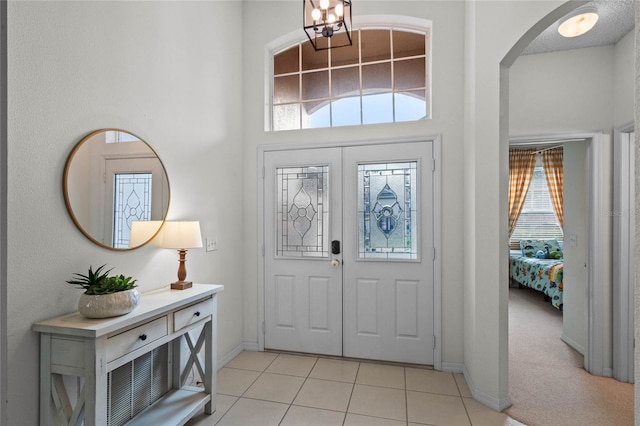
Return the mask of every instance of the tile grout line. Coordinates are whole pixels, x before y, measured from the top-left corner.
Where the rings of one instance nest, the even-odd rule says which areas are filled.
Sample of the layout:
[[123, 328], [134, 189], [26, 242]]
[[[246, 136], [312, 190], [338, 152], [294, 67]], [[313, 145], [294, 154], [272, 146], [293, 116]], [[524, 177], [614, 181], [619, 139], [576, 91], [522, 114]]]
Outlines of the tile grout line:
[[408, 403], [408, 396], [407, 375], [407, 370], [408, 369], [404, 368], [404, 380], [405, 386], [404, 390], [405, 398], [405, 423], [407, 426], [409, 422]]
[[288, 407], [278, 425], [281, 425], [283, 421], [287, 415], [293, 405], [293, 404], [300, 393], [300, 392], [306, 383], [309, 378], [309, 376], [317, 364], [318, 360], [318, 358], [317, 357], [313, 365], [307, 374], [304, 378], [304, 380], [302, 384], [296, 393], [296, 395], [292, 398], [291, 402]]
[[343, 421], [343, 426], [346, 422], [347, 415], [348, 415], [352, 397], [355, 390], [356, 385], [359, 372], [360, 372], [361, 362], [358, 362], [356, 373], [349, 398], [345, 412], [345, 415]]
[[[266, 370], [275, 360], [279, 356], [276, 356], [262, 371], [250, 370], [239, 369], [237, 370], [251, 371], [255, 371], [260, 373], [242, 393], [240, 396], [237, 396], [237, 400], [233, 403], [225, 413], [216, 423], [217, 424], [225, 417], [238, 402], [242, 399], [244, 395], [262, 375]], [[230, 368], [232, 367], [227, 367]], [[232, 396], [234, 395], [229, 395]]]

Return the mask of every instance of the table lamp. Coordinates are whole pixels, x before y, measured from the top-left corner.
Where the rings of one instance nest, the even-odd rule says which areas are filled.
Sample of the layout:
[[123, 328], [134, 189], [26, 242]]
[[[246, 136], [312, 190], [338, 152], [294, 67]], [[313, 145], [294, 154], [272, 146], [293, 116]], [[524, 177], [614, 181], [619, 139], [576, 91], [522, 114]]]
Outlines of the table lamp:
[[171, 289], [183, 290], [192, 287], [192, 281], [184, 281], [187, 275], [185, 263], [187, 249], [203, 247], [201, 234], [199, 221], [166, 221], [161, 231], [156, 239], [158, 247], [178, 249], [179, 255], [178, 281], [171, 284]]
[[129, 248], [136, 248], [146, 244], [154, 237], [162, 225], [163, 221], [161, 220], [151, 220], [147, 221], [131, 221], [131, 229], [129, 239]]

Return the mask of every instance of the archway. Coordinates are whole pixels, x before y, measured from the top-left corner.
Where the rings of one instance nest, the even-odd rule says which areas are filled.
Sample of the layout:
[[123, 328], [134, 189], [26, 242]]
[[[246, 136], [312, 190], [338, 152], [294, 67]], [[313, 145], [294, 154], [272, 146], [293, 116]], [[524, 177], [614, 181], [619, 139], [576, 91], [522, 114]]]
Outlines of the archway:
[[[607, 352], [610, 348], [605, 327], [607, 316], [611, 314], [605, 307], [606, 301], [605, 290], [606, 284], [610, 282], [603, 259], [603, 244], [607, 236], [605, 232], [606, 222], [601, 216], [607, 205], [600, 192], [603, 184], [598, 173], [603, 169], [602, 146], [596, 138], [590, 141], [588, 165], [590, 170], [589, 193], [589, 217], [588, 221], [589, 233], [589, 252], [588, 259], [589, 269], [587, 289], [589, 296], [587, 307], [587, 333], [584, 368], [592, 374], [610, 376], [612, 372], [607, 364]], [[510, 68], [528, 45], [543, 31], [559, 19], [586, 2], [567, 2], [557, 8], [535, 24], [517, 41], [500, 63], [500, 150], [504, 152], [508, 150], [509, 130], [509, 76]], [[509, 181], [501, 173], [500, 189], [505, 192]], [[509, 167], [503, 162], [508, 161], [508, 155], [501, 155], [501, 169]], [[500, 299], [500, 309], [505, 308], [504, 303], [509, 303]], [[508, 354], [504, 354], [504, 359], [508, 359]]]

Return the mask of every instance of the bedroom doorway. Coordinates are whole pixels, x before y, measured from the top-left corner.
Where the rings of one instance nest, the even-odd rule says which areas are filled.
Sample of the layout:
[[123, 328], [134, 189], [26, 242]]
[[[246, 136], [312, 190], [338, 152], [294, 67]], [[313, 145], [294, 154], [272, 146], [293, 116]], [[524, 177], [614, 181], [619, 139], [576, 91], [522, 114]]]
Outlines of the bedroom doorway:
[[[587, 337], [587, 297], [589, 237], [587, 199], [587, 150], [590, 139], [558, 137], [545, 139], [513, 140], [510, 148], [521, 149], [522, 155], [535, 155], [537, 159], [533, 177], [527, 193], [527, 201], [520, 216], [510, 241], [511, 246], [509, 275], [511, 283], [517, 283], [519, 287], [529, 287], [539, 292], [540, 299], [544, 298], [553, 307], [562, 312], [557, 312], [562, 324], [561, 339], [584, 357]], [[553, 208], [551, 187], [546, 187], [549, 180], [542, 165], [541, 156], [553, 152], [561, 158], [559, 174], [563, 183], [559, 201], [562, 206], [559, 210]], [[527, 246], [528, 250], [521, 249], [520, 241], [531, 241]], [[539, 249], [546, 249], [547, 253], [535, 253], [534, 245]], [[532, 211], [529, 205], [531, 196], [536, 199]], [[530, 239], [520, 240], [523, 235]], [[563, 215], [557, 219], [558, 214]]]
[[569, 229], [565, 232], [565, 244], [568, 235], [576, 235], [575, 243], [582, 246], [586, 252], [586, 262], [576, 261], [577, 267], [583, 266], [586, 278], [585, 287], [568, 289], [566, 282], [570, 274], [565, 272], [564, 298], [573, 299], [576, 303], [569, 301], [564, 308], [563, 329], [562, 340], [584, 355], [584, 369], [595, 375], [611, 376], [611, 370], [605, 367], [605, 357], [611, 348], [604, 345], [605, 339], [609, 338], [604, 326], [606, 316], [611, 314], [604, 301], [608, 298], [605, 275], [606, 265], [610, 258], [605, 241], [609, 238], [607, 232], [606, 219], [596, 213], [609, 210], [603, 191], [606, 182], [607, 158], [604, 154], [606, 139], [601, 133], [565, 134], [523, 137], [518, 137], [510, 139], [510, 145], [531, 146], [548, 146], [554, 144], [572, 144], [583, 147], [586, 156], [585, 160], [584, 183], [585, 205], [575, 207], [586, 212], [585, 223], [586, 235], [581, 236]]

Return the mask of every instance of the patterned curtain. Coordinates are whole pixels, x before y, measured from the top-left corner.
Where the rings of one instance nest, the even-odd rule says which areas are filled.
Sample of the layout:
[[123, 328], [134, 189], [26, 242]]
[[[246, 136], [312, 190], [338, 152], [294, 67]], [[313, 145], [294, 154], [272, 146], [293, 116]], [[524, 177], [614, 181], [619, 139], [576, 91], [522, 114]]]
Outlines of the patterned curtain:
[[563, 173], [563, 147], [557, 147], [542, 152], [542, 161], [551, 198], [560, 226], [564, 229], [563, 224], [563, 188], [564, 184]]
[[536, 149], [510, 149], [509, 154], [509, 237], [511, 236], [523, 206], [533, 173], [536, 160]]

